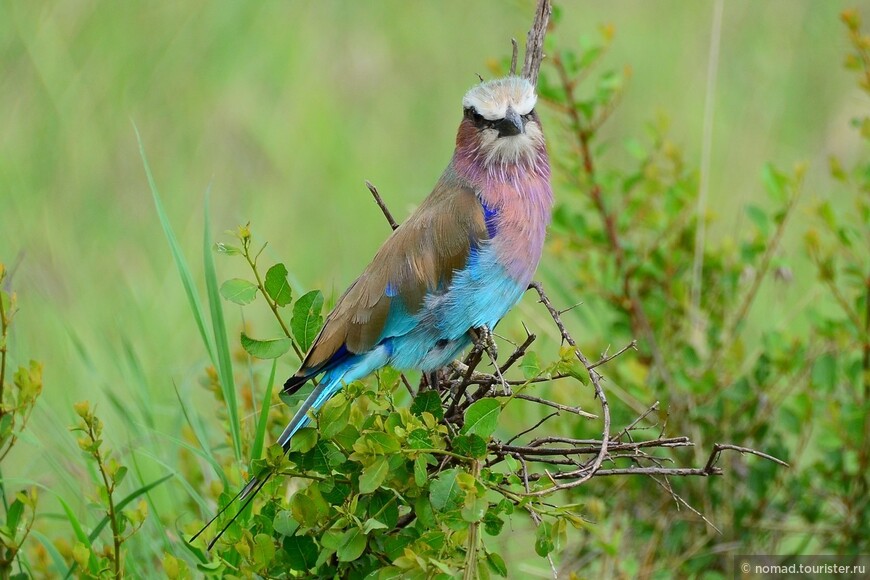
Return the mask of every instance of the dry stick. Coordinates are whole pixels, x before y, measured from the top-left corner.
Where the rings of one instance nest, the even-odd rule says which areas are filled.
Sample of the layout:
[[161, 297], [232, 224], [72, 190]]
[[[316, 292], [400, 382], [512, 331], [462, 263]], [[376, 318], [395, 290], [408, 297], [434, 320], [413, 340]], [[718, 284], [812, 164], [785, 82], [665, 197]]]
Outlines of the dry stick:
[[400, 225], [396, 222], [391, 213], [382, 199], [376, 187], [366, 179], [365, 184], [373, 196], [376, 202], [380, 208], [392, 229], [396, 230]]
[[543, 58], [543, 46], [545, 37], [552, 8], [550, 0], [539, 0], [536, 8], [534, 20], [527, 37], [524, 64], [521, 76], [529, 80], [534, 85], [536, 86], [540, 67]]
[[510, 68], [509, 72], [511, 76], [516, 75], [516, 69], [518, 57], [518, 44], [516, 38], [511, 38], [512, 50], [512, 55]]
[[[498, 454], [521, 454], [525, 456], [534, 455], [538, 456], [580, 454], [591, 454], [600, 452], [600, 442], [596, 441], [594, 444], [584, 447], [562, 448], [551, 448], [539, 447], [531, 444], [527, 446], [513, 446], [508, 443], [504, 444], [495, 443], [489, 446], [490, 450]], [[695, 445], [685, 437], [677, 437], [673, 438], [652, 440], [634, 443], [612, 443], [608, 445], [608, 451], [637, 451], [643, 448], [661, 448], [690, 447]]]
[[534, 430], [545, 422], [551, 418], [559, 415], [559, 412], [553, 412], [540, 420], [531, 427], [515, 435], [504, 444], [507, 446], [514, 441], [522, 436], [527, 434]]
[[662, 482], [654, 476], [650, 476], [654, 481], [669, 493], [677, 504], [678, 511], [680, 503], [681, 504], [694, 513], [720, 534], [723, 532], [716, 526], [699, 511], [693, 507], [685, 500], [675, 492], [666, 477]]
[[519, 345], [500, 368], [500, 372], [504, 373], [516, 362], [523, 356], [528, 348], [537, 338], [536, 334], [530, 333], [526, 330], [527, 336], [523, 343]]
[[514, 398], [536, 403], [554, 408], [560, 411], [564, 411], [589, 419], [597, 419], [598, 416], [584, 411], [579, 407], [574, 407], [557, 403], [534, 396], [522, 394], [515, 394]]
[[789, 464], [773, 456], [753, 449], [727, 444], [715, 443], [712, 451], [704, 470], [709, 471], [716, 469], [714, 466], [723, 450], [733, 450], [742, 453], [749, 453], [763, 458], [785, 467], [790, 467]]
[[649, 414], [658, 409], [660, 402], [656, 401], [653, 405], [637, 418], [630, 424], [623, 429], [620, 433], [610, 438], [615, 441], [619, 440], [622, 436], [627, 434], [641, 421], [646, 418]]
[[611, 422], [609, 406], [603, 389], [600, 384], [601, 375], [594, 369], [586, 357], [581, 353], [574, 340], [563, 324], [558, 312], [553, 306], [539, 282], [534, 281], [529, 285], [536, 290], [542, 303], [547, 309], [551, 317], [561, 333], [562, 339], [572, 347], [577, 358], [586, 369], [601, 405], [604, 425], [600, 449], [591, 466], [582, 468], [577, 471], [584, 472], [577, 480], [564, 484], [556, 484], [551, 488], [538, 491], [528, 494], [532, 496], [540, 496], [547, 495], [561, 489], [569, 489], [581, 485], [590, 479], [600, 467], [607, 454]]
[[[523, 482], [526, 493], [530, 493], [528, 468], [525, 459], [520, 455], [514, 456], [519, 460], [522, 466]], [[540, 515], [535, 511], [531, 505], [527, 505], [526, 508], [529, 512], [536, 526], [539, 527], [542, 522]], [[550, 554], [548, 554], [547, 557], [550, 564], [554, 579], [558, 577], [558, 573], [554, 563]]]
[[612, 355], [606, 356], [590, 366], [593, 369], [605, 364], [621, 355], [630, 349], [637, 350], [637, 340], [632, 340], [631, 342]]

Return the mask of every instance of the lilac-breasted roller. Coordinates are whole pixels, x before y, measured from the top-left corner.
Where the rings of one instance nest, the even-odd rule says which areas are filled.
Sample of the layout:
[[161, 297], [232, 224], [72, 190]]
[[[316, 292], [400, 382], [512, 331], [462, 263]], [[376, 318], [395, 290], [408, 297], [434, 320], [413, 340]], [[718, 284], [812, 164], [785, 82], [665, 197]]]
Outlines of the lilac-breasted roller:
[[398, 369], [436, 370], [446, 365], [470, 344], [472, 330], [483, 327], [490, 329], [521, 299], [539, 263], [552, 205], [549, 162], [540, 122], [535, 110], [536, 94], [533, 85], [524, 78], [512, 76], [479, 84], [467, 92], [463, 100], [464, 115], [458, 131], [454, 156], [433, 190], [412, 215], [387, 239], [366, 269], [339, 299], [297, 371], [284, 385], [285, 392], [294, 393], [309, 379], [323, 372], [321, 381], [295, 414], [278, 441], [286, 450], [294, 433], [309, 422], [309, 411], [316, 411], [345, 385], [389, 364]]
[[[523, 78], [512, 76], [481, 83], [467, 92], [463, 100], [464, 114], [458, 130], [454, 155], [434, 189], [410, 217], [391, 234], [370, 263], [337, 302], [296, 373], [283, 385], [286, 393], [296, 392], [306, 381], [322, 374], [321, 380], [293, 417], [277, 442], [287, 451], [293, 434], [310, 422], [310, 412], [315, 412], [345, 385], [389, 364], [398, 369], [436, 370], [448, 364], [471, 343], [472, 330], [485, 327], [491, 330], [521, 298], [531, 280], [541, 256], [552, 205], [549, 162], [543, 132], [535, 108], [537, 98], [533, 84]], [[243, 498], [260, 487], [265, 478], [261, 475], [251, 480], [240, 493]]]

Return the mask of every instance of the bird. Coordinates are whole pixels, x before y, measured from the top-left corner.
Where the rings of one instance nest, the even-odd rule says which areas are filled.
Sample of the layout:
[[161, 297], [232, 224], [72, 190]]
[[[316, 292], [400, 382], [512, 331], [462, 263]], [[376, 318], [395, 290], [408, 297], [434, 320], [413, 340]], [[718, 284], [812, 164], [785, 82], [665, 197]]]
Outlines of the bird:
[[[486, 336], [522, 298], [540, 261], [553, 206], [550, 166], [544, 134], [536, 108], [537, 94], [534, 85], [524, 77], [512, 75], [475, 84], [462, 98], [463, 115], [457, 133], [453, 156], [431, 193], [404, 222], [395, 229], [363, 271], [337, 301], [295, 373], [284, 384], [284, 393], [293, 394], [310, 380], [321, 377], [276, 441], [287, 452], [294, 434], [310, 423], [313, 415], [346, 384], [362, 378], [387, 365], [402, 370], [415, 369], [428, 374], [449, 364], [479, 336]], [[251, 478], [235, 498], [245, 499], [256, 494], [271, 474], [260, 474]]]

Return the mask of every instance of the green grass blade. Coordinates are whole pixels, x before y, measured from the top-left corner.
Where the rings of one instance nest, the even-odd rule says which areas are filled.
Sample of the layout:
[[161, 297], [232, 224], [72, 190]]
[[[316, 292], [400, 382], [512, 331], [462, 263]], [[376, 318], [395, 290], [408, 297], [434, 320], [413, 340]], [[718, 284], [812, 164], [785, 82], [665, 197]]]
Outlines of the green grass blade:
[[193, 281], [193, 277], [181, 250], [162, 203], [161, 198], [148, 163], [141, 137], [137, 127], [134, 122], [133, 126], [139, 146], [141, 158], [160, 222], [170, 247], [171, 252], [183, 284], [191, 310], [193, 314], [202, 339], [211, 360], [215, 364], [215, 358], [214, 345], [206, 330], [204, 311]]
[[41, 543], [50, 556], [58, 576], [65, 577], [71, 573], [71, 570], [67, 569], [65, 560], [49, 538], [40, 532], [34, 529], [29, 533]]
[[[223, 469], [216, 459], [211, 456], [201, 449], [181, 439], [165, 433], [159, 432], [153, 432], [158, 438], [167, 440], [175, 444], [188, 450], [198, 456], [211, 465], [225, 486], [229, 488], [229, 483], [223, 471]], [[145, 452], [141, 448], [140, 453]]]
[[[161, 524], [162, 519], [160, 515], [160, 511], [149, 490], [144, 494], [148, 507], [148, 518], [153, 517], [158, 524], [157, 526], [160, 532], [164, 550], [171, 553], [171, 541], [169, 537], [165, 526]], [[137, 453], [130, 453], [130, 460], [139, 483], [145, 486], [145, 478], [141, 467], [137, 458]], [[148, 545], [154, 552], [154, 556], [159, 558], [161, 554], [158, 547], [149, 542]], [[176, 475], [173, 473], [167, 475]]]
[[[206, 439], [200, 422], [197, 416], [191, 416], [187, 411], [189, 406], [183, 398], [174, 382], [173, 381], [174, 390], [179, 403], [179, 407], [182, 411], [183, 417], [186, 422], [191, 429], [199, 446], [199, 449], [190, 446], [215, 468], [216, 473], [221, 480], [224, 486], [228, 487], [229, 483], [224, 472], [216, 458], [211, 453], [211, 449], [205, 445]], [[155, 432], [156, 435], [162, 435], [158, 432]]]
[[[61, 505], [78, 541], [85, 545], [91, 552], [88, 562], [88, 568], [92, 575], [96, 576], [98, 572], [96, 560], [94, 556], [91, 541], [84, 531], [80, 523], [71, 509], [64, 499], [58, 496], [58, 499]], [[74, 564], [68, 571], [65, 578], [68, 578], [75, 570], [78, 566]]]
[[161, 467], [167, 470], [169, 475], [175, 476], [177, 482], [194, 502], [205, 512], [211, 509], [208, 502], [200, 495], [199, 491], [192, 486], [184, 477], [184, 474], [176, 470], [170, 465], [154, 454], [143, 449], [136, 452], [153, 461]]
[[211, 227], [209, 213], [209, 198], [210, 194], [207, 190], [205, 202], [204, 234], [203, 255], [207, 293], [217, 358], [217, 369], [223, 395], [227, 407], [229, 424], [235, 457], [237, 461], [241, 461], [241, 438], [237, 399], [235, 389], [232, 365], [222, 305], [212, 252], [212, 246]]
[[260, 415], [257, 423], [255, 437], [251, 453], [251, 460], [253, 461], [261, 458], [264, 445], [267, 423], [275, 377], [276, 375], [277, 359], [273, 359], [270, 374], [267, 385], [261, 405]]

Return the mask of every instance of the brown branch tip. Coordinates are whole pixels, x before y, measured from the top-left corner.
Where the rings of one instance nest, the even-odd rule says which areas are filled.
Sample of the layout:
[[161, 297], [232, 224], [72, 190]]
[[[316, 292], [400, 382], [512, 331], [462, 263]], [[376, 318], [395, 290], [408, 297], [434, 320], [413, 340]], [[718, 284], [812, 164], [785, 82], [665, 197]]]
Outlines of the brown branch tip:
[[551, 0], [538, 0], [534, 20], [527, 37], [524, 64], [521, 76], [528, 79], [535, 86], [539, 75], [540, 66], [543, 59], [543, 45], [549, 21], [552, 11]]

